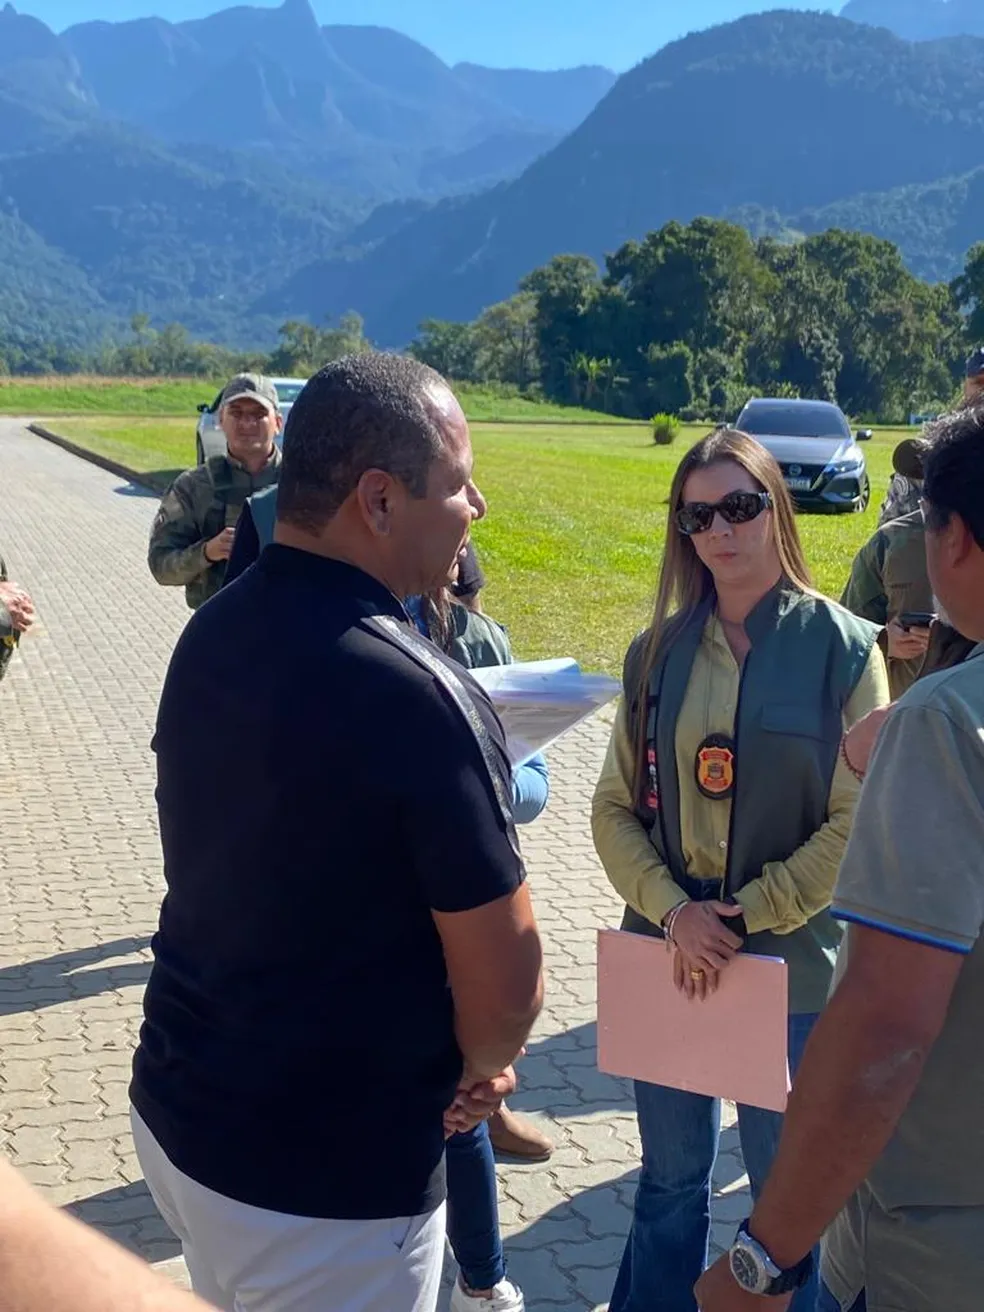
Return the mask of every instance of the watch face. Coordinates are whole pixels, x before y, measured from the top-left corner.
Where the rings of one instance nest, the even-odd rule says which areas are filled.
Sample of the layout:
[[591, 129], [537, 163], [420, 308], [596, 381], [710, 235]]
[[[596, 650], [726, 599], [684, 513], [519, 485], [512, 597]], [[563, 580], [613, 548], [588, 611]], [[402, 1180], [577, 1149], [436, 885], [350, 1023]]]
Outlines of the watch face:
[[752, 1251], [739, 1242], [735, 1244], [730, 1253], [730, 1265], [732, 1273], [739, 1286], [748, 1292], [755, 1294], [761, 1293], [769, 1282], [767, 1277]]

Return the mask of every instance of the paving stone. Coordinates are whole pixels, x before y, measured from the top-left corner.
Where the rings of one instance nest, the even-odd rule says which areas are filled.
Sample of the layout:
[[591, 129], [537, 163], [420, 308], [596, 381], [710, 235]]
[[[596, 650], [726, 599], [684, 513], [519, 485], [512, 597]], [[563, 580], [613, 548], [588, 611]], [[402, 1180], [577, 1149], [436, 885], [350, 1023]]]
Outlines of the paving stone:
[[55, 1126], [32, 1127], [26, 1126], [15, 1130], [9, 1135], [8, 1144], [17, 1164], [21, 1166], [32, 1165], [54, 1165], [62, 1161], [64, 1145], [59, 1137], [59, 1127]]
[[628, 1209], [618, 1189], [613, 1186], [608, 1188], [598, 1187], [575, 1194], [571, 1200], [571, 1208], [584, 1218], [588, 1232], [593, 1239], [616, 1235], [623, 1244], [627, 1231]]
[[607, 1273], [616, 1268], [621, 1259], [624, 1246], [624, 1236], [599, 1238], [582, 1238], [573, 1242], [567, 1241], [551, 1245], [557, 1262], [562, 1269], [569, 1270], [579, 1267], [592, 1267]]
[[47, 1076], [40, 1062], [32, 1059], [20, 1060], [14, 1056], [19, 1046], [14, 1044], [9, 1045], [3, 1044], [5, 1058], [0, 1066], [0, 1089], [5, 1093], [21, 1092], [32, 1093], [46, 1084]]

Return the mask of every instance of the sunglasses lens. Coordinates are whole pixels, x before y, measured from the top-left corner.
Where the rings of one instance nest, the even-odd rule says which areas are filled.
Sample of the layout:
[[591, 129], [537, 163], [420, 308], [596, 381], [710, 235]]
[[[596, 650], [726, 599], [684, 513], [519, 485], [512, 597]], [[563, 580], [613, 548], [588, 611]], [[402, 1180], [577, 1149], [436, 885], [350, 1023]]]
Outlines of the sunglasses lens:
[[757, 517], [765, 507], [761, 493], [739, 491], [730, 494], [721, 501], [718, 508], [726, 522], [733, 525], [748, 522]]
[[728, 495], [715, 505], [700, 502], [684, 503], [677, 512], [676, 520], [679, 531], [687, 537], [708, 531], [711, 527], [716, 513], [720, 513], [725, 522], [731, 525], [746, 523], [758, 517], [771, 503], [769, 497], [763, 493], [736, 491]]
[[677, 512], [677, 524], [680, 532], [687, 536], [691, 536], [706, 531], [713, 521], [714, 510], [706, 503], [684, 503]]

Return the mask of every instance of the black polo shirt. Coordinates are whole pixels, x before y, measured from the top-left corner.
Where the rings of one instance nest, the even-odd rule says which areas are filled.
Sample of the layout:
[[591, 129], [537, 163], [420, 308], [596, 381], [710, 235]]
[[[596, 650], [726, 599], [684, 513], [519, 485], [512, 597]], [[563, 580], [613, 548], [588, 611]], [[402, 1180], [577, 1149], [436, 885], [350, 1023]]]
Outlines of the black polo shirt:
[[[175, 1167], [225, 1197], [275, 1211], [322, 1218], [357, 1219], [419, 1216], [444, 1197], [442, 1114], [452, 1100], [461, 1070], [443, 954], [431, 913], [476, 909], [516, 889], [524, 875], [511, 822], [503, 817], [475, 734], [437, 677], [364, 625], [366, 615], [406, 618], [401, 605], [381, 584], [350, 566], [277, 545], [266, 548], [258, 565], [192, 617], [174, 653], [161, 699], [156, 736], [159, 813], [167, 883], [131, 1091], [134, 1105]], [[497, 767], [508, 796], [509, 767], [501, 728], [484, 693], [468, 682], [494, 746]]]

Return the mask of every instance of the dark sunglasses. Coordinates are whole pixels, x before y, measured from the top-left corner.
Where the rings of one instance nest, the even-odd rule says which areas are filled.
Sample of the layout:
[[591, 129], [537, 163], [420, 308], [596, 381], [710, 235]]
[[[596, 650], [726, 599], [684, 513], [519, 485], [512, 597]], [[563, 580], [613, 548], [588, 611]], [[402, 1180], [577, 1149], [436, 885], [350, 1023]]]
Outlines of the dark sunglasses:
[[715, 504], [700, 502], [685, 502], [679, 507], [675, 517], [678, 530], [682, 535], [691, 536], [708, 531], [711, 527], [717, 512], [728, 525], [736, 525], [752, 521], [773, 504], [769, 492], [734, 491]]

